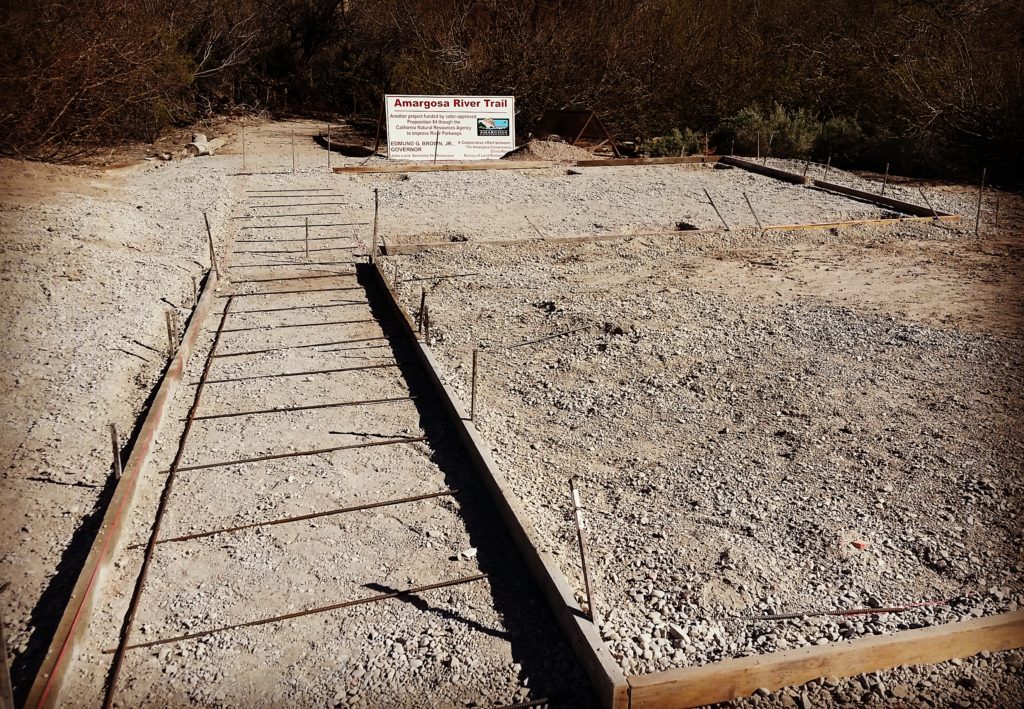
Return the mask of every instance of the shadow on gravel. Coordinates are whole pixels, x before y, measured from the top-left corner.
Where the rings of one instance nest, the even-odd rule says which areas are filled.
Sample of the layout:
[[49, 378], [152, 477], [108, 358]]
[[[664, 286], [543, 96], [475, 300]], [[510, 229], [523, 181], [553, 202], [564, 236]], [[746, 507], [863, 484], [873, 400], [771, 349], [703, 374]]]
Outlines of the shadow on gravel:
[[[529, 699], [548, 698], [551, 706], [578, 707], [597, 707], [588, 679], [534, 582], [530, 573], [502, 522], [489, 495], [478, 480], [461, 442], [452, 427], [432, 385], [415, 356], [410, 344], [369, 267], [358, 265], [358, 280], [366, 289], [373, 317], [378, 318], [385, 335], [389, 337], [392, 351], [415, 402], [428, 443], [432, 450], [431, 460], [443, 471], [447, 487], [458, 488], [459, 514], [465, 525], [472, 546], [477, 548], [477, 561], [481, 572], [487, 574], [492, 592], [492, 603], [507, 630], [502, 636], [510, 642], [514, 662], [521, 666], [519, 682], [528, 681]], [[434, 607], [419, 597], [401, 598], [424, 611], [447, 615], [451, 612]], [[494, 635], [496, 631], [474, 626], [475, 630]], [[383, 591], [393, 589], [372, 585]], [[454, 621], [470, 622], [456, 616]]]

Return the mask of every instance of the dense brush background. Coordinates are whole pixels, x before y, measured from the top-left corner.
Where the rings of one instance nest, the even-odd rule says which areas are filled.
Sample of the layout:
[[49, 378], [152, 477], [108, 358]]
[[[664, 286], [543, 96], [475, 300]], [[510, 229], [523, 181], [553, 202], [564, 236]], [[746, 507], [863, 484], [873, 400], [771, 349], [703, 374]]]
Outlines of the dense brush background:
[[520, 132], [527, 133], [545, 108], [595, 108], [619, 139], [640, 139], [648, 153], [692, 152], [707, 133], [713, 150], [754, 153], [759, 143], [774, 156], [828, 158], [841, 165], [880, 169], [889, 161], [896, 172], [976, 179], [983, 165], [996, 180], [1021, 182], [1024, 175], [1024, 2], [1017, 0], [125, 0], [0, 0], [0, 152], [31, 157], [72, 160], [100, 146], [128, 140], [154, 140], [162, 130], [220, 113], [265, 110], [281, 114], [326, 111], [375, 119], [382, 92], [515, 94]]

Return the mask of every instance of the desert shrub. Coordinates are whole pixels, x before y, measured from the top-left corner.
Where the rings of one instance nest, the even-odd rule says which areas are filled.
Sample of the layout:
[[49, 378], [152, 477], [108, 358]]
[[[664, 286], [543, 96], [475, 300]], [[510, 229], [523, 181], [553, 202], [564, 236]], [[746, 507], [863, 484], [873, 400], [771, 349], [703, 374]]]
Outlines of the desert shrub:
[[701, 151], [701, 140], [697, 133], [688, 128], [681, 131], [675, 127], [668, 135], [655, 137], [640, 143], [638, 152], [651, 157], [675, 157], [695, 154]]
[[801, 108], [791, 111], [776, 103], [768, 112], [757, 106], [746, 107], [724, 121], [716, 132], [716, 144], [723, 150], [732, 150], [734, 143], [736, 152], [749, 155], [760, 154], [781, 157], [804, 157], [810, 155], [823, 124], [809, 111]]

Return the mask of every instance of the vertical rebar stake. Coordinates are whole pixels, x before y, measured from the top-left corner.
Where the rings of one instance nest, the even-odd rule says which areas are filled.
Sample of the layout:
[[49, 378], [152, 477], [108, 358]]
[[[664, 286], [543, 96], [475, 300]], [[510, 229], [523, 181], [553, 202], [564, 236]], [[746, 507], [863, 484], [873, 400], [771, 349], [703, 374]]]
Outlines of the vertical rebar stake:
[[470, 417], [469, 415], [470, 421], [475, 421], [475, 411], [477, 388], [478, 358], [478, 350], [474, 349], [472, 352], [472, 363], [471, 386]]
[[884, 196], [889, 174], [890, 163], [886, 163], [885, 171], [882, 188], [881, 189], [881, 195]]
[[290, 136], [291, 134], [291, 142], [292, 164], [292, 173], [296, 172], [295, 142], [294, 130], [295, 129], [291, 129]]
[[713, 208], [716, 213], [727, 231], [732, 230], [722, 215], [715, 204], [709, 192], [704, 188], [705, 194], [709, 201], [709, 203]]
[[757, 214], [753, 207], [751, 202], [746, 192], [744, 190], [743, 195], [754, 218], [758, 228], [759, 229], [763, 230], [763, 226], [759, 219]]
[[245, 131], [245, 127], [244, 122], [241, 128], [242, 144], [242, 171], [245, 172], [247, 171], [246, 158], [246, 148]]
[[423, 320], [424, 342], [429, 345], [430, 335], [430, 328], [429, 309], [425, 304], [423, 311]]
[[994, 229], [998, 230], [999, 226], [999, 215], [1000, 201], [1001, 193], [997, 192], [994, 213]]
[[824, 175], [823, 180], [823, 181], [827, 179], [831, 164], [831, 155], [829, 155], [827, 161]]
[[378, 188], [374, 188], [374, 215], [373, 226], [372, 243], [369, 258], [370, 263], [375, 262], [377, 248], [378, 236], [378, 227], [379, 199]]
[[423, 332], [423, 327], [425, 304], [425, 288], [421, 288], [420, 307], [418, 313], [418, 332], [421, 333]]
[[309, 258], [309, 220], [308, 216], [304, 218], [305, 240], [305, 258], [308, 262]]
[[806, 184], [807, 180], [807, 176], [809, 168], [810, 161], [808, 159], [805, 163], [805, 166], [802, 177], [803, 183]]
[[328, 172], [331, 173], [331, 141], [330, 124], [328, 123], [326, 127], [327, 131], [326, 135], [327, 143], [327, 164]]
[[123, 471], [121, 461], [120, 443], [116, 425], [111, 422], [109, 426], [110, 430], [113, 456], [113, 468], [116, 481], [121, 478]]
[[975, 229], [975, 236], [977, 237], [979, 233], [980, 227], [983, 198], [987, 168], [983, 168], [982, 176], [978, 194]]
[[197, 307], [198, 303], [198, 282], [196, 276], [192, 276], [192, 285], [193, 303], [193, 307]]
[[397, 262], [393, 264], [394, 266], [394, 271], [393, 282], [392, 286], [397, 298], [398, 293], [399, 273], [399, 267]]
[[588, 607], [588, 616], [595, 626], [598, 622], [586, 559], [586, 545], [583, 531], [584, 527], [583, 512], [579, 493], [575, 483], [575, 477], [571, 477], [570, 482], [571, 497], [574, 507], [574, 517], [576, 526], [582, 570]]

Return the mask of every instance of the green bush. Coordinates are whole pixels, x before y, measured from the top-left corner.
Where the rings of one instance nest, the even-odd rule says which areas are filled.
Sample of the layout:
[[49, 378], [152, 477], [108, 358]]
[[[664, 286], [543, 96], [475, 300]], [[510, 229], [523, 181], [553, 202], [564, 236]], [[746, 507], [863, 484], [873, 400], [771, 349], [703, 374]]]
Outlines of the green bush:
[[720, 147], [749, 155], [759, 154], [781, 157], [805, 157], [811, 154], [822, 128], [821, 122], [808, 110], [800, 109], [790, 112], [779, 104], [774, 104], [770, 111], [765, 112], [758, 106], [746, 107], [724, 121], [716, 132], [716, 141]]
[[701, 143], [697, 133], [686, 127], [683, 131], [673, 128], [669, 135], [656, 137], [642, 142], [639, 146], [639, 152], [650, 157], [674, 157], [695, 154], [699, 152]]
[[831, 157], [842, 162], [848, 162], [856, 159], [864, 152], [867, 139], [859, 124], [855, 119], [848, 117], [835, 117], [827, 120], [823, 123], [814, 144], [813, 153], [820, 159]]

